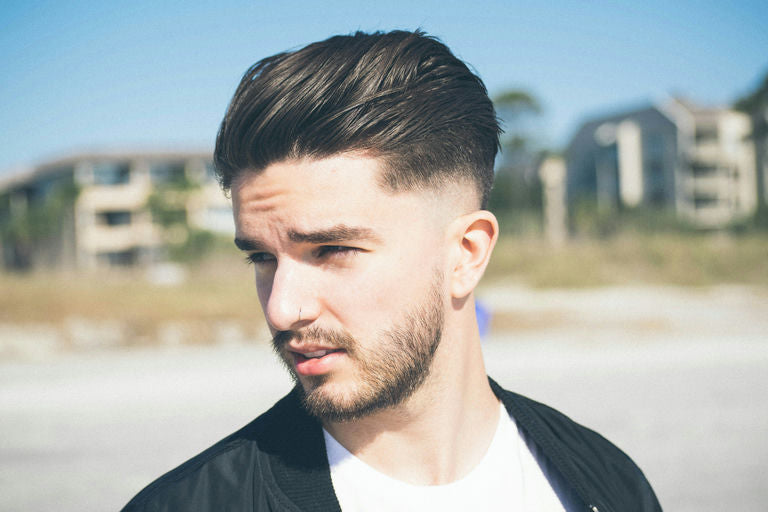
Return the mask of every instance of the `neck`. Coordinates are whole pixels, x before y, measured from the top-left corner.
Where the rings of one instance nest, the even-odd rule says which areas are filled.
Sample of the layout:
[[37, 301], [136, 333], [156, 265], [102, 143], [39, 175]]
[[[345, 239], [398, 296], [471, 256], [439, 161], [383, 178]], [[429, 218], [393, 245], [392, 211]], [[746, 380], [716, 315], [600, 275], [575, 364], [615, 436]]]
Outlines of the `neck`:
[[353, 422], [325, 422], [324, 427], [341, 444], [354, 455], [381, 472], [399, 480], [420, 485], [438, 485], [458, 480], [470, 472], [484, 456], [496, 430], [499, 411], [498, 401], [490, 388], [484, 366], [476, 325], [473, 321], [467, 330], [446, 325], [445, 333], [435, 355], [429, 375], [422, 386], [403, 403]]

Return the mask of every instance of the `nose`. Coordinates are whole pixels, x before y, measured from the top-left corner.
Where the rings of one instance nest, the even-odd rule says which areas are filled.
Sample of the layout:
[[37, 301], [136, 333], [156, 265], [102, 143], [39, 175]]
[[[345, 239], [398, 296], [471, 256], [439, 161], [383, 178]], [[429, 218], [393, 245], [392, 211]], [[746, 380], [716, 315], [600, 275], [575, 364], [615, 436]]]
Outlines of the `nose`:
[[294, 330], [312, 323], [318, 316], [320, 309], [309, 272], [305, 271], [300, 263], [281, 261], [278, 265], [269, 283], [257, 283], [264, 313], [267, 321], [272, 328], [279, 331]]

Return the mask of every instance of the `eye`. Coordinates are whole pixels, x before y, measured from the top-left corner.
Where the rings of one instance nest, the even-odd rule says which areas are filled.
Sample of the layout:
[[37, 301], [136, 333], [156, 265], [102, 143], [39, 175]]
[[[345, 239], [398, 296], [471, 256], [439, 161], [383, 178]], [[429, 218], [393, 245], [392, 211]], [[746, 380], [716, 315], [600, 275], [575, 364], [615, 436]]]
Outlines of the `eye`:
[[350, 256], [362, 251], [361, 249], [353, 247], [333, 245], [324, 246], [318, 247], [315, 252], [315, 257], [320, 258], [329, 258]]
[[274, 262], [275, 258], [272, 254], [264, 252], [255, 252], [247, 255], [245, 259], [247, 263], [252, 264], [259, 265]]

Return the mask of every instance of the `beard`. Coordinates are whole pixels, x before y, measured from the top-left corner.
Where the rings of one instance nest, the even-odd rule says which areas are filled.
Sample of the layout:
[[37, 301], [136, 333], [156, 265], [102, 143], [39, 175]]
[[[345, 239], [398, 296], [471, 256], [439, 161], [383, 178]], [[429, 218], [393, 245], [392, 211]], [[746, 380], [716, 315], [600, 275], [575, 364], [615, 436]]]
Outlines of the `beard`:
[[[444, 320], [443, 302], [441, 296], [442, 277], [437, 273], [426, 297], [417, 305], [397, 324], [381, 332], [378, 339], [365, 348], [348, 333], [342, 330], [329, 330], [316, 327], [311, 327], [301, 331], [280, 331], [273, 337], [273, 347], [282, 360], [294, 380], [303, 391], [303, 404], [308, 413], [324, 421], [339, 422], [352, 421], [369, 415], [375, 412], [401, 404], [422, 386], [429, 374], [432, 362], [441, 339]], [[293, 364], [293, 356], [283, 347], [292, 340], [306, 340], [318, 342], [344, 350], [355, 366], [354, 389], [333, 390], [333, 373], [306, 377], [304, 384], [300, 381]]]

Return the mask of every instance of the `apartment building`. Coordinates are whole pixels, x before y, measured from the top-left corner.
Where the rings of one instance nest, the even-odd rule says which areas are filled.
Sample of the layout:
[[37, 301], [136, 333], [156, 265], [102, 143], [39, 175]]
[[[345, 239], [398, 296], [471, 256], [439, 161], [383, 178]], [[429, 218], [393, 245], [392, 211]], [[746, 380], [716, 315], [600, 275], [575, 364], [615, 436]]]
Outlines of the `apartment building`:
[[750, 137], [753, 128], [749, 116], [741, 112], [722, 108], [703, 108], [682, 99], [674, 99], [664, 104], [664, 109], [677, 125], [680, 151], [680, 171], [676, 208], [681, 215], [699, 225], [706, 227], [720, 227], [751, 216], [757, 209], [758, 188], [754, 144]]
[[740, 101], [739, 107], [751, 117], [752, 125], [752, 133], [750, 138], [755, 148], [755, 155], [757, 175], [758, 208], [762, 210], [764, 216], [763, 221], [768, 220], [768, 75], [766, 75], [761, 85], [751, 94]]
[[611, 211], [624, 207], [646, 206], [659, 208], [670, 207], [675, 203], [676, 180], [679, 173], [677, 156], [678, 150], [677, 128], [674, 122], [657, 107], [649, 106], [591, 120], [582, 125], [571, 140], [565, 152], [566, 167], [566, 198], [571, 208], [582, 203], [595, 203], [600, 211]]
[[752, 140], [755, 146], [755, 150], [758, 188], [758, 206], [764, 211], [768, 211], [768, 98], [765, 98], [763, 105], [758, 105], [752, 110], [751, 115], [753, 122], [753, 129]]
[[623, 208], [643, 207], [668, 209], [695, 225], [705, 228], [719, 228], [752, 215], [757, 207], [757, 182], [754, 145], [749, 137], [752, 127], [749, 117], [743, 113], [723, 108], [703, 108], [681, 99], [672, 99], [660, 105], [648, 106], [590, 120], [582, 125], [572, 139], [566, 151], [568, 205], [573, 206], [582, 202], [596, 202], [599, 210], [608, 211]]
[[182, 242], [192, 228], [223, 233], [234, 233], [230, 202], [216, 184], [210, 153], [198, 152], [105, 152], [77, 155], [41, 164], [0, 181], [0, 238], [4, 267], [22, 269], [41, 267], [86, 269], [102, 267], [144, 265], [165, 260], [168, 243]]

